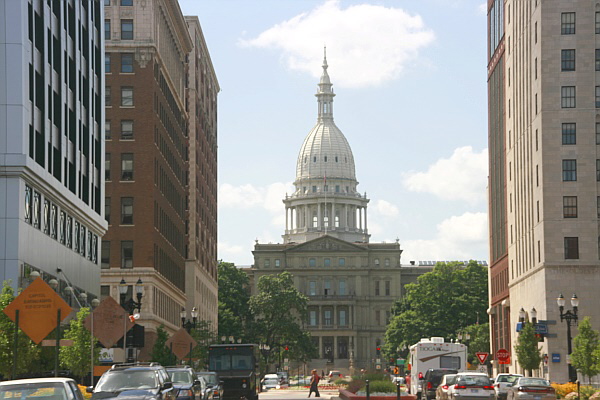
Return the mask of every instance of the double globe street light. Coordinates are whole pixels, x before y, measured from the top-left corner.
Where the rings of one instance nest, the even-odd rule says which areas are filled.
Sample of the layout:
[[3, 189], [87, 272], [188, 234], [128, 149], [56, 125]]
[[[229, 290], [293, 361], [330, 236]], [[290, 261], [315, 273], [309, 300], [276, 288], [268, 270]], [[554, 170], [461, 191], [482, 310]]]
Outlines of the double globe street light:
[[572, 366], [570, 358], [572, 350], [571, 323], [577, 325], [578, 321], [578, 310], [579, 300], [574, 293], [570, 299], [572, 310], [563, 311], [566, 301], [564, 297], [561, 293], [557, 299], [557, 303], [559, 307], [561, 322], [566, 321], [567, 327], [567, 356], [568, 370], [569, 382], [575, 382], [577, 379], [577, 373], [574, 367]]
[[186, 309], [182, 307], [181, 312], [180, 310], [180, 315], [182, 323], [182, 327], [186, 329], [189, 334], [191, 330], [196, 328], [196, 325], [198, 316], [198, 312], [196, 307], [192, 307], [191, 314], [192, 320], [186, 319], [187, 313]]

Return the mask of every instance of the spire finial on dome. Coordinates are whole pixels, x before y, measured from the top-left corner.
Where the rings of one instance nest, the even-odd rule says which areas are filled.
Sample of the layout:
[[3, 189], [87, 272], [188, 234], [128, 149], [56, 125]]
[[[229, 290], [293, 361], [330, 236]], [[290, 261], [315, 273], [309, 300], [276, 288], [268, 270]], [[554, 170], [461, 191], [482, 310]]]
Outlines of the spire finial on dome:
[[326, 70], [328, 67], [326, 56], [326, 44], [324, 47], [324, 58], [322, 67]]

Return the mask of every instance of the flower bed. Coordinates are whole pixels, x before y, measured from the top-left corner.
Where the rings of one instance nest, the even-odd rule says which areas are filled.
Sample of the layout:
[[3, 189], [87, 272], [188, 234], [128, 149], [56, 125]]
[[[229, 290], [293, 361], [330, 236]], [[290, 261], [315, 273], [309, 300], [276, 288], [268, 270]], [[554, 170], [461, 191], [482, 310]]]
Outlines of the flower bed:
[[[366, 395], [358, 395], [344, 389], [339, 389], [339, 397], [343, 400], [366, 400]], [[397, 394], [390, 394], [389, 395], [373, 394], [369, 396], [370, 400], [390, 400], [397, 399]], [[400, 396], [401, 400], [417, 400], [417, 396], [409, 394], [403, 394]]]

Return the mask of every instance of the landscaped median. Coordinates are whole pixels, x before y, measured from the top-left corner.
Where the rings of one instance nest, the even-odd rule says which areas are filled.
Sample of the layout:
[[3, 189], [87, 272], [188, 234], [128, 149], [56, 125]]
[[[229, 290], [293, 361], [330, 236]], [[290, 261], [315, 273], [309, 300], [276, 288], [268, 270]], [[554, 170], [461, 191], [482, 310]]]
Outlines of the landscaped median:
[[[367, 381], [369, 384], [369, 396], [370, 400], [394, 400], [398, 398], [397, 395], [398, 386], [393, 382], [391, 382], [389, 376], [381, 374], [368, 374], [361, 376], [353, 376], [351, 381], [340, 387], [339, 392], [339, 397], [343, 400], [366, 400]], [[408, 394], [403, 384], [400, 388], [400, 400], [417, 400], [417, 396]]]
[[[363, 395], [359, 394], [355, 394], [345, 389], [339, 389], [339, 397], [343, 400], [366, 400], [366, 394]], [[374, 393], [369, 396], [370, 400], [392, 400], [397, 399], [397, 394], [385, 393], [387, 394], [379, 393]], [[402, 393], [400, 397], [403, 400], [416, 400], [418, 396], [409, 394]]]

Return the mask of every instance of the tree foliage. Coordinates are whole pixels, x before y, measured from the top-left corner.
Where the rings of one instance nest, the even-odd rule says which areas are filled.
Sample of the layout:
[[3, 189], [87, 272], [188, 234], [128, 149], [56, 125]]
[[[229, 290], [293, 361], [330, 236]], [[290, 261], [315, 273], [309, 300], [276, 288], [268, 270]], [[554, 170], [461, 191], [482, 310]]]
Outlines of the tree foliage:
[[196, 327], [190, 331], [190, 335], [196, 340], [197, 346], [192, 351], [192, 358], [198, 360], [196, 366], [199, 370], [208, 369], [208, 348], [210, 344], [217, 342], [216, 335], [212, 327], [211, 321], [200, 320], [202, 321], [197, 322]]
[[579, 325], [578, 334], [573, 340], [574, 346], [571, 356], [571, 364], [584, 375], [588, 377], [589, 382], [591, 383], [591, 377], [600, 373], [600, 336], [597, 330], [592, 329], [590, 317], [584, 317]]
[[[4, 281], [2, 291], [0, 295], [0, 375], [7, 377], [11, 377], [13, 370], [13, 366], [15, 323], [9, 319], [7, 315], [2, 311], [13, 301], [15, 297], [13, 288], [11, 286], [11, 281]], [[34, 371], [40, 371], [36, 365], [40, 349], [20, 329], [17, 336], [17, 352], [16, 375], [28, 373]]]
[[150, 355], [151, 361], [160, 363], [162, 365], [174, 365], [177, 363], [176, 356], [172, 352], [170, 348], [166, 344], [167, 340], [169, 339], [169, 335], [164, 326], [165, 325], [160, 325], [157, 329], [157, 338], [153, 347]]
[[270, 350], [266, 355], [267, 365], [272, 354], [281, 358], [285, 345], [292, 349], [289, 356], [295, 359], [307, 359], [314, 355], [314, 347], [308, 335], [304, 334], [301, 323], [306, 321], [308, 298], [296, 289], [293, 282], [293, 276], [286, 271], [276, 275], [264, 275], [259, 278], [257, 286], [257, 294], [252, 296], [249, 302], [250, 310], [254, 314], [257, 339], [262, 344], [268, 345]]
[[[65, 331], [63, 337], [74, 341], [72, 346], [64, 346], [60, 348], [60, 353], [59, 357], [61, 365], [70, 370], [75, 376], [80, 377], [83, 382], [83, 377], [91, 372], [91, 333], [84, 327], [84, 321], [90, 313], [90, 308], [84, 307], [79, 310], [76, 318], [71, 320], [69, 326]], [[94, 351], [94, 363], [97, 363], [100, 353], [100, 348], [96, 347], [97, 340], [94, 339], [93, 347]]]
[[252, 341], [252, 315], [249, 306], [250, 294], [249, 279], [246, 273], [238, 268], [232, 263], [224, 262], [221, 260], [218, 265], [218, 277], [219, 291], [218, 314], [219, 318], [218, 325], [218, 336], [234, 336], [241, 339], [244, 343]]
[[470, 325], [463, 330], [470, 335], [470, 339], [467, 344], [468, 344], [468, 354], [467, 358], [470, 363], [479, 363], [476, 353], [481, 352], [490, 352], [490, 346], [489, 323], [485, 322], [487, 323]]
[[424, 274], [419, 277], [416, 283], [407, 284], [405, 287], [406, 295], [397, 301], [392, 310], [393, 316], [387, 328], [383, 350], [385, 357], [393, 357], [397, 355], [397, 349], [417, 343], [421, 338], [427, 337], [438, 336], [448, 339], [455, 338], [458, 331], [463, 330], [468, 326], [476, 324], [479, 318], [487, 318], [486, 312], [488, 305], [488, 269], [472, 260], [466, 266], [459, 262], [443, 263], [437, 263], [433, 271]]
[[538, 346], [538, 339], [535, 335], [535, 329], [533, 323], [526, 322], [523, 326], [517, 338], [517, 343], [515, 347], [515, 351], [519, 365], [525, 370], [529, 371], [529, 376], [532, 376], [532, 371], [539, 368], [542, 359], [541, 352]]

